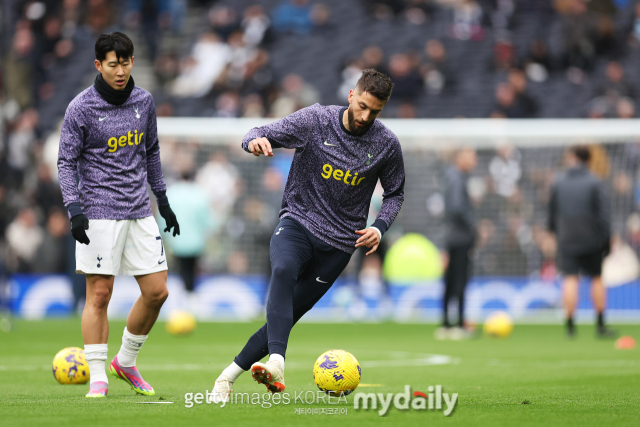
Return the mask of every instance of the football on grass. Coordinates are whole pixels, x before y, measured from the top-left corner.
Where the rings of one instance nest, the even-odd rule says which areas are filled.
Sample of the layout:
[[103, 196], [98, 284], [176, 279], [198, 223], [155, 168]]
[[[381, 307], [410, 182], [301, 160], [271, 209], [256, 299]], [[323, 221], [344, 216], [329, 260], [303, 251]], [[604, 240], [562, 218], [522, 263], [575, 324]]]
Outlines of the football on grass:
[[347, 395], [353, 392], [359, 384], [361, 376], [361, 368], [356, 358], [349, 352], [342, 350], [329, 350], [321, 355], [315, 363], [313, 373], [315, 382], [319, 389], [330, 395], [334, 396]]

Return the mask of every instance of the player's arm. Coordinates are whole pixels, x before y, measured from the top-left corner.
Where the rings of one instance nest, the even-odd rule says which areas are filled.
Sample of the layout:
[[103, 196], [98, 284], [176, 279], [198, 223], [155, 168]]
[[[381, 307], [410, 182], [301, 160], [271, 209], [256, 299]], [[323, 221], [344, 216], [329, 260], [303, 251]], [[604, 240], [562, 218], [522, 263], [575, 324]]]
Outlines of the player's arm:
[[89, 222], [83, 211], [83, 207], [81, 203], [76, 177], [78, 162], [81, 155], [87, 131], [83, 118], [82, 112], [72, 104], [68, 108], [65, 114], [61, 131], [57, 165], [58, 169], [58, 176], [64, 203], [68, 211], [71, 224], [71, 231], [73, 236], [78, 242], [89, 245], [90, 241], [85, 232], [89, 227]]
[[308, 136], [312, 128], [319, 124], [318, 117], [318, 112], [319, 104], [302, 109], [284, 118], [264, 126], [251, 129], [244, 137], [242, 143], [242, 149], [257, 156], [264, 155], [268, 157], [273, 155], [273, 148], [284, 148], [295, 149], [302, 148], [308, 143]]
[[556, 234], [556, 227], [557, 205], [557, 188], [555, 182], [550, 191], [550, 196], [548, 208], [548, 220], [547, 227], [550, 232]]
[[611, 249], [611, 228], [610, 205], [609, 199], [603, 183], [599, 182], [594, 188], [595, 202], [595, 207], [594, 212], [603, 237], [603, 252], [605, 256], [609, 254]]
[[382, 205], [375, 221], [369, 228], [362, 230], [357, 230], [356, 234], [361, 235], [354, 246], [358, 247], [365, 246], [372, 249], [365, 255], [368, 255], [376, 251], [384, 234], [394, 221], [401, 208], [404, 198], [405, 173], [403, 157], [399, 142], [396, 141], [395, 147], [390, 157], [383, 166], [379, 176], [380, 182], [384, 191]]
[[158, 208], [160, 215], [165, 219], [166, 225], [165, 232], [170, 232], [173, 227], [173, 237], [180, 234], [180, 228], [175, 215], [170, 207], [166, 191], [166, 184], [163, 177], [161, 165], [159, 143], [157, 132], [157, 120], [155, 110], [155, 104], [153, 98], [149, 97], [151, 101], [147, 116], [147, 136], [145, 139], [145, 144], [147, 163], [147, 180], [157, 200]]

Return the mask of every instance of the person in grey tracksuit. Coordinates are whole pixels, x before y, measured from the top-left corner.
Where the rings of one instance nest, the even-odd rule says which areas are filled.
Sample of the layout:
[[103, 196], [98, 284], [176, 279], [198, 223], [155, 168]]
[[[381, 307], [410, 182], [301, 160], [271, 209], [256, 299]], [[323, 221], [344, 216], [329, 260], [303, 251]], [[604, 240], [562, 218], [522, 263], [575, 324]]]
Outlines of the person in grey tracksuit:
[[[467, 189], [468, 174], [477, 167], [477, 155], [475, 149], [463, 149], [456, 153], [454, 164], [445, 172], [445, 187], [444, 196], [445, 202], [446, 248], [449, 260], [445, 272], [445, 289], [443, 301], [443, 324], [436, 334], [440, 334], [442, 338], [465, 338], [464, 328], [464, 295], [471, 268], [470, 258], [476, 235], [476, 224], [474, 208], [470, 201]], [[454, 299], [458, 302], [458, 315], [457, 328], [453, 328], [449, 320], [448, 311], [449, 303]]]
[[592, 279], [592, 293], [593, 303], [597, 313], [597, 334], [601, 337], [615, 336], [615, 332], [605, 327], [603, 314], [606, 304], [606, 291], [601, 278], [602, 264], [604, 258], [610, 251], [610, 202], [602, 182], [589, 171], [587, 165], [591, 156], [587, 147], [578, 146], [567, 149], [566, 158], [567, 170], [558, 177], [551, 190], [548, 217], [548, 229], [555, 234], [557, 239], [560, 269], [565, 276], [563, 283], [563, 301], [567, 316], [567, 334], [571, 337], [575, 335], [574, 314], [577, 305], [580, 273]]

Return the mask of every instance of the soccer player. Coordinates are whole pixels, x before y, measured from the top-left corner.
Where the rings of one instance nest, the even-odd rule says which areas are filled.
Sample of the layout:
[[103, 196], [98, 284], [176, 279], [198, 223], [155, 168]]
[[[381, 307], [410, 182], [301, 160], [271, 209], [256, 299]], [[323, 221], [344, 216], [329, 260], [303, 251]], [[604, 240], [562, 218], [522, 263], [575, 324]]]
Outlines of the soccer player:
[[600, 180], [590, 173], [587, 167], [590, 157], [589, 148], [578, 146], [569, 148], [566, 154], [566, 163], [569, 169], [557, 179], [552, 188], [549, 206], [548, 229], [557, 235], [560, 266], [565, 276], [563, 284], [563, 300], [567, 318], [566, 325], [567, 336], [571, 337], [575, 336], [574, 313], [577, 305], [579, 286], [579, 274], [588, 275], [592, 280], [591, 287], [593, 303], [597, 312], [597, 336], [604, 338], [615, 337], [615, 332], [604, 325], [604, 312], [606, 304], [606, 291], [601, 278], [603, 258], [610, 252], [610, 203]]
[[93, 85], [82, 92], [70, 103], [66, 111], [61, 134], [58, 160], [59, 178], [65, 205], [69, 212], [72, 236], [76, 239], [76, 272], [86, 275], [87, 296], [82, 318], [82, 331], [86, 358], [90, 371], [90, 389], [86, 397], [105, 397], [109, 389], [105, 369], [109, 328], [107, 316], [107, 307], [112, 293], [114, 277], [121, 270], [127, 275], [134, 275], [142, 292], [128, 316], [120, 350], [110, 365], [110, 374], [127, 382], [138, 394], [155, 395], [154, 390], [141, 376], [136, 367], [136, 358], [150, 331], [168, 294], [167, 285], [167, 262], [157, 223], [152, 215], [146, 186], [148, 182], [157, 199], [159, 210], [166, 223], [166, 232], [173, 228], [174, 236], [179, 233], [179, 225], [166, 197], [166, 188], [161, 169], [154, 100], [148, 92], [134, 84], [131, 72], [134, 61], [134, 45], [125, 34], [116, 32], [99, 36], [95, 45], [95, 67], [99, 72]]
[[[250, 368], [253, 379], [265, 385], [270, 392], [281, 392], [285, 389], [284, 362], [290, 332], [293, 326], [325, 294], [347, 265], [357, 247], [368, 247], [367, 255], [375, 252], [385, 231], [390, 227], [401, 207], [404, 197], [405, 172], [401, 148], [397, 137], [376, 118], [390, 98], [393, 84], [387, 76], [372, 69], [364, 71], [355, 88], [348, 94], [349, 107], [315, 105], [305, 108], [271, 124], [250, 130], [242, 142], [243, 149], [257, 156], [274, 156], [273, 148], [295, 149], [295, 154], [283, 196], [280, 221], [271, 238], [270, 255], [272, 274], [266, 306], [267, 321], [249, 340], [241, 352], [216, 380], [212, 397], [215, 403], [227, 400], [239, 375]], [[382, 206], [376, 219], [370, 227], [364, 229], [372, 195], [379, 179], [384, 190]], [[268, 354], [270, 359], [265, 363], [258, 362]]]

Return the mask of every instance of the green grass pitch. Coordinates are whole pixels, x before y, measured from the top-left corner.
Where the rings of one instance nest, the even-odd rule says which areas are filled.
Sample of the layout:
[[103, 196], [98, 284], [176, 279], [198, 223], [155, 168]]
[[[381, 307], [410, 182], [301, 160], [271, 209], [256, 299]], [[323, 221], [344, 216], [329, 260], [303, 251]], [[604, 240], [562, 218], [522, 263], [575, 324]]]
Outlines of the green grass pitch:
[[[136, 396], [125, 383], [110, 376], [109, 397], [97, 400], [83, 398], [89, 385], [58, 385], [51, 372], [51, 362], [57, 351], [68, 346], [83, 347], [79, 319], [38, 321], [14, 321], [11, 333], [0, 332], [0, 425], [5, 426], [297, 426], [374, 426], [379, 425], [404, 426], [448, 425], [453, 426], [631, 426], [640, 424], [640, 350], [615, 350], [613, 342], [594, 339], [592, 326], [579, 326], [577, 340], [567, 341], [560, 326], [534, 326], [516, 325], [513, 335], [505, 340], [483, 338], [462, 342], [433, 340], [434, 325], [398, 324], [300, 324], [295, 327], [290, 338], [286, 372], [286, 392], [316, 391], [312, 376], [313, 362], [323, 352], [332, 348], [342, 348], [353, 353], [362, 365], [362, 385], [356, 392], [399, 393], [406, 384], [426, 393], [429, 386], [442, 385], [445, 392], [459, 394], [457, 407], [449, 418], [440, 411], [391, 410], [384, 418], [372, 410], [354, 410], [352, 395], [338, 406], [324, 403], [276, 405], [266, 409], [256, 405], [229, 405], [223, 408], [207, 403], [185, 408], [185, 393], [210, 391], [216, 377], [238, 352], [260, 323], [200, 323], [192, 336], [177, 337], [167, 334], [162, 323], [156, 325], [138, 358], [138, 366], [144, 377], [156, 390], [156, 397]], [[108, 363], [119, 349], [124, 322], [111, 322]], [[235, 392], [262, 393], [267, 390], [245, 373], [235, 385]], [[296, 415], [296, 408], [347, 408], [347, 415]], [[640, 337], [640, 326], [620, 326], [621, 333]], [[174, 401], [170, 404], [146, 405], [139, 401]]]

